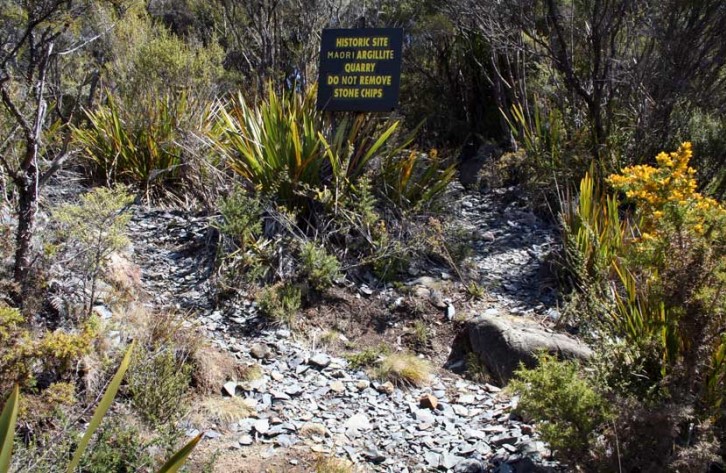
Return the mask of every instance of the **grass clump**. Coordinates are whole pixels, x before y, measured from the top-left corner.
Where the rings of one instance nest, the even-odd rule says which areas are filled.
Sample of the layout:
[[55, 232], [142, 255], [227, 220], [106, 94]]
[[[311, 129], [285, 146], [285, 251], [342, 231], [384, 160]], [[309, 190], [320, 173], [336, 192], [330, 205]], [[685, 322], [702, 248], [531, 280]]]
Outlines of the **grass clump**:
[[257, 363], [253, 363], [253, 364], [242, 367], [238, 370], [239, 374], [239, 381], [251, 381], [259, 379], [263, 376], [263, 371], [261, 366]]
[[378, 362], [380, 358], [389, 354], [390, 350], [388, 346], [382, 343], [380, 345], [372, 347], [368, 347], [359, 352], [343, 355], [352, 368], [362, 368], [374, 366]]
[[288, 283], [271, 286], [263, 289], [257, 300], [258, 305], [263, 315], [275, 323], [286, 324], [290, 326], [294, 326], [295, 317], [302, 304], [301, 290], [298, 286]]
[[493, 377], [489, 370], [476, 353], [472, 351], [467, 352], [465, 359], [467, 374], [469, 378], [478, 383], [488, 383], [492, 381]]
[[544, 355], [539, 358], [539, 366], [533, 369], [520, 368], [515, 374], [515, 378], [510, 384], [510, 388], [521, 396], [518, 407], [521, 413], [537, 422], [543, 440], [549, 444], [551, 448], [563, 454], [563, 458], [584, 459], [587, 455], [595, 434], [610, 417], [605, 399], [597, 392], [587, 379], [580, 375], [578, 363], [568, 361], [561, 362], [550, 356]]
[[320, 456], [315, 462], [313, 466], [315, 473], [354, 473], [354, 467], [349, 460], [333, 457], [328, 457]]
[[415, 344], [419, 346], [423, 346], [427, 345], [430, 341], [432, 336], [430, 330], [428, 326], [425, 322], [421, 320], [414, 321], [413, 330], [413, 339]]
[[374, 370], [374, 376], [379, 379], [390, 381], [396, 385], [423, 386], [429, 382], [432, 371], [431, 364], [427, 361], [418, 357], [414, 354], [410, 353], [397, 353], [386, 356]]
[[228, 425], [248, 417], [255, 412], [255, 411], [248, 401], [240, 397], [231, 397], [211, 396], [202, 400], [197, 407], [198, 415], [205, 420], [217, 425]]
[[465, 289], [466, 295], [469, 300], [481, 300], [485, 298], [487, 294], [486, 293], [486, 289], [479, 284], [475, 281], [471, 281], [471, 282], [467, 284]]

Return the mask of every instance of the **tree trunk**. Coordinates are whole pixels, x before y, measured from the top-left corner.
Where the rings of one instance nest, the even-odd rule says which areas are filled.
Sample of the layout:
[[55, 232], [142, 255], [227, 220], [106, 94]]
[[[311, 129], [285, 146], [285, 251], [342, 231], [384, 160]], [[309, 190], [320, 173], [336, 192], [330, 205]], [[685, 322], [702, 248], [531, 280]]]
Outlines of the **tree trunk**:
[[14, 278], [15, 282], [19, 285], [22, 292], [21, 297], [25, 295], [27, 284], [27, 277], [31, 264], [30, 255], [31, 257], [30, 249], [35, 217], [35, 205], [37, 198], [33, 175], [35, 170], [33, 169], [24, 176], [24, 182], [17, 186], [18, 194], [18, 223], [16, 235], [16, 250], [15, 255]]

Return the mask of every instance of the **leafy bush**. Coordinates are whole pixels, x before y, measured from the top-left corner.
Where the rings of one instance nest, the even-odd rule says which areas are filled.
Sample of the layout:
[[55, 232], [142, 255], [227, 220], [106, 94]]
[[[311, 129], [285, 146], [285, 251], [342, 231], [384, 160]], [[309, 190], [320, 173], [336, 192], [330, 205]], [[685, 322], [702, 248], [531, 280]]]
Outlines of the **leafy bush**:
[[133, 426], [130, 426], [116, 420], [102, 429], [97, 438], [95, 446], [84, 459], [81, 463], [81, 470], [90, 473], [105, 473], [109, 472], [124, 473], [131, 473], [142, 471], [153, 464], [153, 459], [147, 450], [147, 446], [142, 442], [139, 430]]
[[[722, 332], [726, 322], [726, 301], [721, 294], [726, 274], [726, 209], [718, 202], [697, 192], [696, 171], [688, 165], [692, 155], [690, 143], [684, 143], [675, 152], [658, 154], [655, 166], [641, 165], [627, 167], [607, 180], [626, 200], [630, 207], [625, 211], [617, 198], [597, 189], [589, 175], [582, 180], [579, 203], [564, 214], [569, 269], [575, 276], [577, 293], [573, 301], [586, 335], [597, 340], [600, 353], [594, 365], [605, 389], [622, 402], [635, 399], [655, 409], [684, 411], [687, 415], [663, 417], [672, 421], [671, 430], [678, 433], [689, 416], [706, 425], [723, 416], [726, 370]], [[695, 430], [678, 450], [678, 456], [695, 454], [708, 440], [711, 427]], [[664, 465], [677, 460], [675, 452], [669, 445], [658, 443], [663, 450], [653, 454], [664, 459]], [[638, 433], [644, 438], [659, 434], [651, 429]], [[666, 402], [674, 407], [665, 409]]]
[[324, 247], [316, 245], [314, 242], [307, 242], [302, 245], [300, 256], [301, 260], [301, 274], [314, 289], [321, 290], [331, 286], [340, 273], [340, 264], [336, 257], [328, 253]]
[[273, 272], [272, 268], [276, 250], [276, 245], [262, 235], [263, 209], [262, 203], [259, 199], [249, 196], [241, 187], [236, 187], [229, 195], [221, 200], [220, 207], [221, 219], [215, 225], [221, 233], [222, 243], [218, 249], [221, 279], [220, 284], [232, 288], [238, 286], [240, 279], [248, 283], [260, 280], [265, 280], [269, 274]]
[[89, 315], [95, 300], [97, 281], [111, 254], [124, 248], [130, 243], [126, 233], [126, 228], [131, 216], [126, 210], [134, 199], [123, 186], [118, 186], [113, 188], [97, 188], [83, 195], [79, 204], [66, 204], [54, 210], [53, 215], [59, 224], [58, 235], [61, 241], [60, 245], [68, 259], [67, 268], [75, 269], [80, 275], [83, 283], [82, 294], [87, 294], [85, 311]]
[[224, 59], [224, 52], [215, 40], [202, 43], [175, 33], [164, 27], [162, 23], [154, 20], [143, 5], [132, 4], [127, 6], [122, 17], [115, 19], [114, 28], [105, 35], [103, 40], [109, 43], [109, 61], [104, 72], [109, 78], [108, 82], [114, 86], [113, 92], [126, 104], [131, 107], [135, 106], [134, 101], [151, 97], [162, 96], [170, 92], [184, 91], [194, 97], [204, 97], [214, 93], [216, 84], [224, 73], [222, 63]]
[[[123, 378], [129, 366], [134, 348], [134, 343], [132, 342], [125, 354], [115, 374], [111, 380], [79, 442], [75, 446], [72, 457], [65, 470], [69, 473], [74, 472], [83, 459], [88, 446], [106, 414], [111, 406], [121, 384]], [[9, 396], [0, 415], [0, 468], [0, 473], [8, 473], [13, 459], [13, 453], [15, 430], [21, 397], [19, 385], [16, 384]], [[178, 471], [202, 437], [201, 433], [170, 457], [164, 465], [159, 469], [157, 473], [170, 473]], [[61, 438], [60, 443], [65, 446], [70, 440]], [[58, 456], [64, 464], [68, 460], [59, 455]], [[59, 438], [54, 439], [54, 445], [59, 444]]]
[[187, 395], [191, 380], [191, 367], [184, 359], [178, 360], [172, 345], [163, 345], [157, 349], [147, 352], [140, 346], [135, 353], [129, 368], [127, 379], [128, 385], [128, 391], [133, 406], [149, 426], [165, 425], [176, 421], [185, 413], [187, 405]]
[[676, 152], [659, 154], [656, 158], [658, 167], [644, 165], [625, 168], [621, 174], [611, 176], [608, 181], [636, 205], [634, 218], [638, 223], [639, 233], [630, 241], [622, 261], [616, 261], [614, 267], [623, 291], [614, 292], [619, 317], [615, 321], [623, 334], [633, 343], [652, 336], [661, 341], [662, 375], [669, 374], [677, 367], [685, 371], [684, 387], [706, 382], [698, 374], [701, 355], [711, 356], [718, 351], [719, 340], [712, 337], [726, 324], [726, 302], [719, 293], [726, 278], [726, 209], [716, 201], [696, 192], [695, 170], [687, 165], [692, 155], [690, 143], [684, 143]]
[[238, 248], [243, 250], [258, 239], [262, 230], [262, 207], [261, 202], [257, 199], [249, 197], [242, 189], [238, 187], [228, 196], [222, 199], [219, 209], [221, 216], [221, 221], [216, 225], [221, 233], [230, 238], [235, 242]]
[[570, 361], [560, 362], [554, 357], [544, 355], [539, 358], [539, 366], [533, 369], [520, 368], [515, 374], [515, 378], [509, 385], [512, 390], [521, 395], [517, 409], [526, 416], [539, 422], [538, 426], [542, 439], [555, 450], [564, 454], [562, 458], [583, 459], [587, 454], [595, 435], [609, 417], [606, 400], [579, 373], [579, 364]]
[[284, 323], [293, 326], [297, 312], [301, 306], [301, 292], [299, 286], [288, 283], [286, 284], [279, 284], [264, 288], [257, 301], [263, 315], [278, 323]]
[[34, 386], [41, 374], [46, 382], [68, 381], [75, 372], [75, 367], [82, 357], [91, 352], [98, 333], [97, 321], [92, 318], [83, 324], [77, 332], [69, 332], [59, 329], [52, 332], [44, 330], [33, 331], [19, 310], [0, 304], [0, 381], [0, 390], [5, 391], [15, 382], [24, 387]]

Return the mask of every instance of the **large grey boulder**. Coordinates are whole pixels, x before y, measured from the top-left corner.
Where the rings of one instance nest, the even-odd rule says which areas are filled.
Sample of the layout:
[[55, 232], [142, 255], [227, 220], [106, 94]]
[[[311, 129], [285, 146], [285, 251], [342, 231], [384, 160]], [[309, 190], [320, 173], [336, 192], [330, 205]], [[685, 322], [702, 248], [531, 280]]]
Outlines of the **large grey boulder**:
[[538, 353], [545, 352], [557, 356], [561, 359], [576, 359], [585, 360], [591, 357], [593, 352], [587, 345], [576, 339], [565, 334], [549, 331], [530, 319], [513, 316], [488, 314], [479, 316], [467, 322], [465, 335], [471, 350], [494, 377], [503, 383], [507, 382], [521, 363], [530, 368], [536, 366]]

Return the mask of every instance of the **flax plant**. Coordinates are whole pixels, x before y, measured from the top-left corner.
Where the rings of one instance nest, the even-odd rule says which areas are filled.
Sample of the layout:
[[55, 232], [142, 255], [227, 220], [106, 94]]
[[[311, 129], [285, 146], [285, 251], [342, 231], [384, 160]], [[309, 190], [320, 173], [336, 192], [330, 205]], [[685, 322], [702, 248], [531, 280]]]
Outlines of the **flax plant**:
[[184, 162], [183, 132], [193, 112], [187, 94], [183, 93], [177, 97], [168, 94], [162, 97], [142, 99], [149, 102], [141, 104], [140, 110], [129, 111], [110, 94], [106, 104], [93, 111], [85, 112], [89, 123], [87, 127], [74, 129], [74, 138], [91, 162], [94, 176], [108, 183], [118, 181], [126, 183], [140, 184], [144, 190], [148, 190], [157, 184], [167, 184], [177, 181], [181, 174]]
[[419, 209], [432, 203], [444, 192], [456, 173], [455, 165], [444, 166], [434, 148], [428, 155], [414, 151], [409, 152], [407, 156], [401, 157], [394, 157], [382, 162], [381, 171], [383, 182], [383, 192], [398, 208], [409, 209]]
[[334, 193], [333, 204], [336, 208], [341, 199], [346, 198], [357, 182], [369, 169], [373, 159], [389, 160], [414, 140], [415, 132], [400, 139], [397, 134], [400, 123], [390, 119], [382, 122], [369, 114], [348, 114], [334, 119], [316, 109], [315, 98], [316, 90], [314, 86], [302, 93], [290, 92], [278, 94], [270, 85], [266, 99], [253, 107], [239, 94], [227, 103], [218, 103], [215, 112], [217, 117], [213, 143], [231, 170], [254, 186], [255, 190], [274, 197], [277, 202], [292, 210], [308, 207], [310, 191], [316, 194], [327, 188]]
[[254, 185], [255, 189], [265, 194], [277, 196], [280, 203], [292, 209], [299, 208], [302, 200], [300, 194], [303, 186], [318, 188], [321, 184], [321, 172], [324, 162], [323, 146], [319, 134], [323, 118], [315, 109], [313, 88], [302, 94], [278, 94], [270, 87], [266, 100], [256, 107], [250, 106], [240, 93], [227, 104], [218, 104], [216, 125], [219, 138], [214, 142], [230, 169]]

